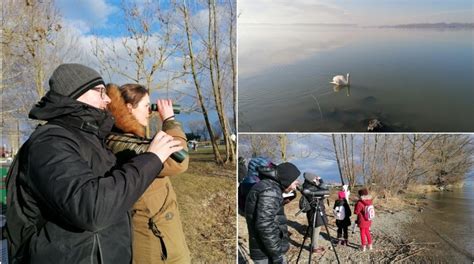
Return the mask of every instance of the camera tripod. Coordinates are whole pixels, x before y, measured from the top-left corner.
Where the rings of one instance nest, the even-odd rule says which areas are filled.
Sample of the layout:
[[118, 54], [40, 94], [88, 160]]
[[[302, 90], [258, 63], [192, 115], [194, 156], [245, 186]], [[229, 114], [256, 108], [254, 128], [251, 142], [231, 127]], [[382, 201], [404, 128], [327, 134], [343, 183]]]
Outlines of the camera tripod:
[[[316, 218], [318, 214], [321, 215], [321, 218], [324, 224], [326, 230], [329, 237], [329, 240], [334, 251], [337, 261], [338, 264], [340, 264], [340, 261], [336, 250], [330, 235], [329, 230], [327, 224], [320, 207], [320, 202], [321, 198], [319, 197], [315, 197], [310, 203], [311, 210], [315, 209], [315, 213], [313, 214], [311, 224], [309, 222], [305, 233], [303, 241], [300, 247], [300, 249], [296, 263], [298, 263], [304, 246], [310, 230], [311, 230], [311, 238], [313, 238], [314, 231], [316, 223]], [[309, 253], [309, 258], [308, 263], [311, 263], [312, 251], [312, 250], [314, 246], [314, 240], [312, 240], [311, 243]]]

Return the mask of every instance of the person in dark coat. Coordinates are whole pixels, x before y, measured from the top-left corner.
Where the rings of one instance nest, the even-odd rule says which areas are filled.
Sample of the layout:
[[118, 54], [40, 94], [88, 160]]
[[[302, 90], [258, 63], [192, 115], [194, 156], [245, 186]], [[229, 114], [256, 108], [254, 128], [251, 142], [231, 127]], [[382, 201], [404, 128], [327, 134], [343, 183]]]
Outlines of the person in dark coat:
[[[53, 73], [49, 81], [50, 91], [30, 110], [29, 117], [36, 120], [48, 121], [36, 129], [21, 149], [12, 167], [19, 168], [9, 174], [10, 179], [16, 180], [8, 191], [15, 194], [9, 202], [7, 214], [7, 232], [9, 251], [9, 259], [11, 263], [130, 263], [132, 255], [130, 209], [163, 168], [163, 162], [174, 152], [182, 149], [178, 142], [164, 132], [157, 134], [146, 152], [130, 159], [127, 163], [117, 167], [115, 155], [107, 149], [104, 143], [105, 136], [109, 133], [115, 121], [105, 109], [111, 99], [106, 95], [104, 83], [101, 77], [95, 70], [79, 64], [62, 64]], [[34, 233], [28, 237], [24, 237], [24, 231], [34, 224]]]
[[[318, 241], [320, 234], [321, 228], [327, 220], [326, 209], [324, 204], [325, 200], [324, 198], [321, 198], [319, 204], [322, 214], [316, 214], [315, 229], [311, 238], [313, 247], [311, 250], [315, 253], [321, 253], [325, 251], [325, 248], [322, 246], [318, 246]], [[303, 189], [312, 189], [315, 191], [326, 189], [323, 179], [317, 175], [309, 172], [304, 172], [304, 179], [313, 179], [311, 183], [306, 180], [303, 184]], [[306, 213], [308, 225], [311, 225], [313, 217], [316, 211], [316, 207], [310, 207], [312, 208], [308, 211]]]
[[238, 160], [238, 181], [240, 184], [247, 174], [247, 168], [245, 160], [243, 157], [239, 157]]
[[288, 192], [295, 189], [298, 184], [297, 178], [301, 173], [294, 164], [286, 162], [278, 165], [274, 168], [265, 167], [259, 171], [259, 176], [261, 180], [253, 186], [247, 196], [245, 208], [245, 214], [249, 236], [249, 242], [250, 256], [255, 264], [270, 263], [287, 263], [285, 255], [289, 248], [289, 243], [287, 223], [287, 219], [284, 212], [284, 207], [283, 192]]
[[258, 169], [260, 167], [272, 167], [276, 166], [267, 158], [261, 157], [252, 157], [248, 163], [248, 167], [247, 174], [244, 178], [239, 184], [238, 189], [238, 206], [239, 214], [243, 215], [245, 212], [245, 204], [247, 196], [250, 190], [256, 183], [260, 181]]
[[[343, 245], [345, 245], [344, 244], [348, 246], [348, 228], [351, 224], [350, 215], [351, 217], [351, 212], [350, 207], [345, 197], [346, 192], [342, 191], [339, 191], [341, 192], [338, 192], [338, 200], [336, 200], [333, 207], [336, 218], [336, 226], [338, 227], [337, 232], [338, 244]], [[343, 219], [338, 219], [339, 216], [343, 217]], [[341, 207], [344, 212], [340, 212], [341, 208]], [[341, 239], [341, 237], [344, 237], [344, 240]]]

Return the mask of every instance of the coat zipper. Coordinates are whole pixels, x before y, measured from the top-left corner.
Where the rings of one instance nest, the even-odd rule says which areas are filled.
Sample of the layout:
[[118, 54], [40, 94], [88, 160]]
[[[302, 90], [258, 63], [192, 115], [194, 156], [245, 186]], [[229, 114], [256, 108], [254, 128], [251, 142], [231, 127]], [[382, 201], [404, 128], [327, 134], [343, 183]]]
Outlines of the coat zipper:
[[100, 262], [98, 263], [102, 264], [104, 263], [103, 258], [102, 250], [100, 241], [100, 237], [99, 237], [98, 233], [92, 233], [94, 234], [93, 239], [93, 245], [91, 253], [91, 264], [94, 264], [94, 258], [96, 245], [97, 243], [98, 251], [100, 258], [99, 257]]

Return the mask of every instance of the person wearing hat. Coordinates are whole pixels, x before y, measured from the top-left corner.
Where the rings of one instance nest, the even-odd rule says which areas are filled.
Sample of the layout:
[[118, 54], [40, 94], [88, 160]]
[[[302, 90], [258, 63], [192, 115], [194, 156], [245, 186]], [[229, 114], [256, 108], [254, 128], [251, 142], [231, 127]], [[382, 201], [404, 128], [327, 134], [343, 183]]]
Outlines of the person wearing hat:
[[367, 189], [363, 188], [358, 191], [359, 199], [355, 205], [354, 214], [358, 216], [356, 222], [360, 230], [361, 242], [361, 251], [366, 251], [368, 245], [369, 250], [372, 250], [372, 241], [370, 231], [372, 220], [367, 219], [366, 212], [366, 207], [372, 205], [372, 198], [369, 194]]
[[[325, 197], [322, 197], [319, 204], [321, 214], [317, 214], [315, 218], [315, 227], [312, 233], [311, 241], [312, 247], [311, 249], [313, 253], [322, 253], [326, 250], [323, 246], [319, 246], [319, 240], [321, 228], [328, 222], [326, 212], [326, 208], [324, 204]], [[327, 190], [327, 187], [323, 179], [319, 176], [313, 173], [309, 172], [305, 172], [304, 175], [305, 180], [303, 184], [303, 189], [311, 189], [315, 191]], [[311, 226], [314, 215], [316, 212], [316, 207], [310, 207], [310, 209], [306, 211], [307, 221], [309, 226]], [[307, 197], [302, 196], [303, 201]], [[309, 201], [303, 202], [309, 205]]]
[[123, 165], [117, 165], [115, 155], [105, 147], [104, 140], [115, 122], [105, 109], [110, 100], [105, 92], [104, 81], [95, 70], [80, 64], [61, 64], [53, 73], [49, 81], [50, 90], [46, 94], [31, 110], [29, 114], [30, 119], [46, 121], [44, 125], [38, 126], [20, 150], [10, 169], [8, 183], [7, 237], [10, 263], [131, 263], [131, 225], [129, 211], [162, 169], [165, 161], [173, 152], [181, 150], [180, 142], [163, 132], [157, 133], [146, 152], [131, 159]]
[[279, 164], [275, 167], [263, 167], [259, 168], [259, 177], [261, 180], [252, 187], [247, 196], [245, 204], [245, 214], [249, 236], [249, 242], [250, 256], [255, 264], [270, 263], [287, 263], [285, 255], [289, 248], [289, 243], [287, 223], [287, 219], [284, 212], [283, 203], [283, 192], [288, 192], [296, 189], [300, 172], [294, 164], [287, 162]]
[[[343, 245], [349, 246], [348, 241], [348, 228], [351, 224], [350, 215], [351, 217], [351, 212], [350, 207], [346, 199], [346, 195], [345, 191], [338, 191], [338, 200], [335, 201], [333, 208], [334, 213], [336, 220], [337, 232], [338, 244]], [[341, 239], [343, 236], [344, 240]]]

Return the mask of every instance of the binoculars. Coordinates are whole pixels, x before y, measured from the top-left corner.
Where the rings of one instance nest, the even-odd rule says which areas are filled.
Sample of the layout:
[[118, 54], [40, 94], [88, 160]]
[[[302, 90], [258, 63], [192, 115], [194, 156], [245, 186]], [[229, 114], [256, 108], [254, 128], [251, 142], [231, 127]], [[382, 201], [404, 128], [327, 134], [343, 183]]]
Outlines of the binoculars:
[[[183, 150], [178, 151], [173, 153], [170, 157], [177, 162], [180, 163], [188, 156], [188, 152], [183, 149]], [[172, 104], [174, 114], [179, 114], [181, 109], [180, 105], [178, 104]], [[154, 103], [150, 105], [150, 110], [153, 111], [158, 111], [158, 105], [155, 103]]]
[[175, 161], [179, 163], [183, 162], [186, 157], [188, 156], [188, 152], [187, 151], [183, 149], [184, 150], [182, 150], [172, 153], [170, 157]]
[[[179, 104], [172, 104], [174, 114], [179, 114], [181, 109], [181, 108]], [[153, 111], [158, 111], [159, 109], [158, 110], [158, 105], [155, 103], [154, 103], [150, 105], [150, 110]]]

